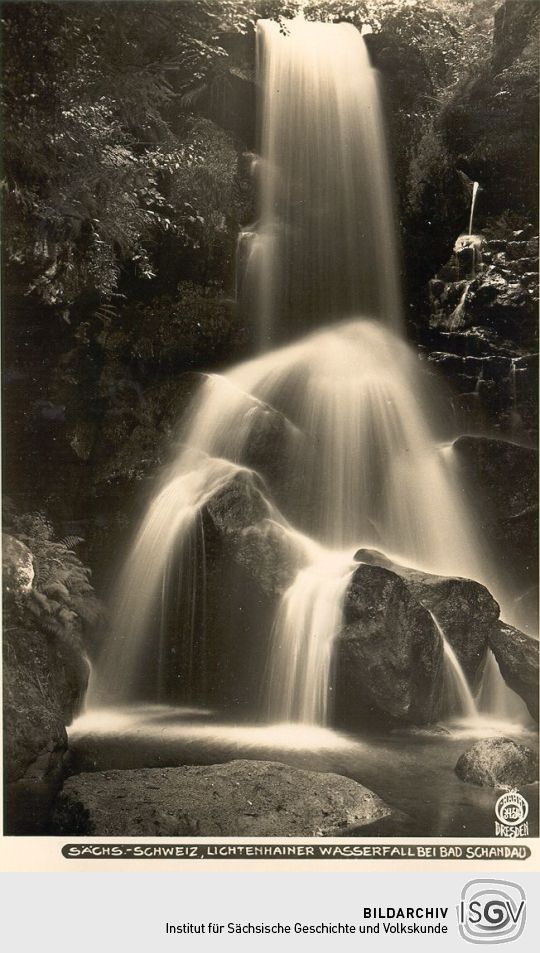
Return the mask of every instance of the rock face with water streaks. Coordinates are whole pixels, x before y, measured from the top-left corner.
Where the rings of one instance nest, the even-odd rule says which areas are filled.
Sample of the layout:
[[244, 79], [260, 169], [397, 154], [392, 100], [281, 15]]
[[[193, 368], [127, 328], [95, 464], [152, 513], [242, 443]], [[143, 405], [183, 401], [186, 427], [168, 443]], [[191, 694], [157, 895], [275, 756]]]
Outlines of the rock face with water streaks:
[[255, 761], [234, 761], [226, 764], [101, 772], [74, 776], [67, 781], [57, 804], [53, 826], [55, 833], [72, 835], [123, 836], [300, 836], [342, 835], [390, 815], [391, 811], [375, 794], [353, 780], [335, 774], [306, 771], [275, 762]]
[[[475, 236], [462, 236], [459, 240], [453, 257], [430, 284], [431, 302], [431, 327], [448, 332], [462, 332], [470, 328], [484, 328], [493, 335], [493, 344], [502, 345], [512, 339], [523, 347], [534, 344], [537, 332], [534, 317], [538, 302], [538, 237], [520, 234], [518, 230], [504, 239]], [[462, 260], [469, 243], [476, 243], [474, 262], [465, 266]]]
[[503, 624], [492, 630], [489, 637], [490, 645], [494, 653], [505, 681], [525, 702], [533, 718], [538, 721], [539, 712], [538, 697], [539, 671], [539, 645], [537, 640], [508, 625]]
[[517, 787], [538, 781], [538, 755], [530, 748], [503, 737], [479, 740], [459, 758], [455, 768], [456, 773], [461, 780], [478, 786], [501, 787]]
[[442, 628], [458, 659], [470, 684], [475, 685], [484, 660], [489, 636], [499, 619], [499, 607], [486, 588], [480, 584], [468, 579], [456, 577], [445, 577], [419, 572], [395, 563], [376, 550], [358, 550], [355, 557], [358, 561], [373, 565], [385, 567], [398, 575], [414, 598], [434, 614]]
[[424, 724], [436, 719], [442, 676], [442, 642], [429, 612], [418, 600], [401, 577], [388, 569], [377, 566], [362, 565], [356, 570], [346, 597], [344, 627], [336, 643], [335, 709], [338, 720], [350, 724], [369, 722], [383, 724], [393, 723]]
[[[429, 284], [430, 321], [428, 362], [442, 372], [454, 393], [454, 401], [470, 422], [471, 429], [500, 431], [511, 439], [530, 441], [537, 429], [537, 386], [538, 240], [529, 224], [517, 229], [499, 231], [486, 224], [480, 237], [476, 263], [470, 269], [462, 269], [457, 251]], [[462, 235], [457, 244], [469, 241]]]

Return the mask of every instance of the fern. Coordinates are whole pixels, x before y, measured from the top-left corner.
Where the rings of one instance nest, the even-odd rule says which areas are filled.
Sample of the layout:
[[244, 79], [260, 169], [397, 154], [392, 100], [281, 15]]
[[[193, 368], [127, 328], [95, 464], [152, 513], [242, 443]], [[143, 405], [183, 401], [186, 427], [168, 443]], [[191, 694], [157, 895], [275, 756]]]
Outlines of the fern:
[[69, 551], [74, 551], [77, 546], [85, 540], [81, 537], [72, 535], [64, 538], [59, 543]]
[[102, 614], [102, 608], [90, 582], [91, 572], [74, 553], [75, 548], [84, 541], [81, 536], [69, 535], [59, 540], [55, 539], [52, 526], [42, 512], [20, 515], [16, 514], [11, 503], [7, 501], [4, 519], [5, 530], [26, 544], [33, 554], [34, 562], [34, 576], [33, 587], [26, 597], [26, 606], [46, 632], [67, 636], [71, 634], [79, 635], [97, 624]]

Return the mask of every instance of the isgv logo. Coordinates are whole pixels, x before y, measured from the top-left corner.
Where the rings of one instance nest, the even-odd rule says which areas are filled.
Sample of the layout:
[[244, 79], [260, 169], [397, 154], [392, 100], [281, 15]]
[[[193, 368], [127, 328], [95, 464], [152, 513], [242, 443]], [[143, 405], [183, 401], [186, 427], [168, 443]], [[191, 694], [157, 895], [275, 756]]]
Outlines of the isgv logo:
[[524, 890], [520, 885], [510, 882], [497, 880], [477, 879], [467, 883], [463, 888], [459, 905], [457, 909], [459, 929], [462, 938], [472, 943], [498, 944], [515, 940], [523, 933], [526, 920], [526, 899]]

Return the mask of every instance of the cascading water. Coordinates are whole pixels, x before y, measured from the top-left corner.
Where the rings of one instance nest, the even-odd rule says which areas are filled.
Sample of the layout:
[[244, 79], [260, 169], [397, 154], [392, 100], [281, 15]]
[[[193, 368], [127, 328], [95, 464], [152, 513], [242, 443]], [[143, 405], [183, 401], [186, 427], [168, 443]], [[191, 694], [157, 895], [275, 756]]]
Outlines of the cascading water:
[[257, 32], [258, 70], [260, 94], [261, 158], [256, 168], [259, 179], [259, 220], [252, 234], [244, 286], [251, 320], [256, 322], [260, 346], [264, 347], [334, 319], [369, 314], [391, 326], [400, 327], [401, 302], [392, 191], [376, 72], [371, 67], [365, 42], [354, 26], [344, 23], [334, 25], [309, 22], [300, 17], [282, 27], [274, 21], [259, 21]]
[[294, 582], [284, 595], [279, 608], [274, 628], [267, 687], [268, 715], [272, 720], [322, 724], [327, 724], [331, 706], [330, 696], [333, 640], [341, 626], [344, 599], [353, 570], [352, 554], [329, 551], [316, 547], [310, 565], [300, 570]]
[[443, 629], [434, 614], [429, 612], [443, 643], [443, 708], [442, 715], [461, 718], [473, 722], [478, 720], [478, 711], [476, 703], [462, 668], [454, 650], [446, 637]]
[[505, 724], [516, 724], [521, 725], [526, 724], [530, 719], [525, 705], [521, 698], [507, 686], [501, 674], [499, 666], [492, 650], [488, 648], [481, 680], [476, 702], [480, 716], [491, 718]]
[[112, 622], [113, 636], [107, 645], [99, 667], [99, 677], [91, 683], [90, 700], [128, 701], [137, 696], [136, 687], [145, 659], [149, 631], [154, 632], [152, 651], [157, 658], [155, 697], [163, 697], [167, 674], [163, 646], [163, 629], [169, 606], [163, 604], [175, 552], [174, 571], [178, 576], [176, 590], [182, 595], [182, 610], [179, 614], [179, 644], [183, 646], [184, 670], [181, 677], [190, 689], [194, 687], [190, 677], [197, 640], [201, 638], [201, 626], [195, 615], [197, 580], [197, 540], [200, 533], [200, 513], [206, 502], [222, 489], [239, 470], [235, 464], [218, 458], [202, 460], [187, 450], [176, 466], [172, 467], [162, 488], [151, 503], [122, 572]]
[[[150, 657], [159, 658], [152, 700], [171, 700], [171, 681], [185, 701], [204, 700], [205, 506], [236, 476], [262, 470], [268, 522], [279, 526], [298, 555], [298, 574], [277, 606], [264, 687], [270, 718], [324, 724], [329, 714], [333, 640], [341, 628], [343, 604], [357, 546], [380, 548], [401, 563], [444, 575], [463, 574], [482, 579], [482, 557], [456, 479], [453, 455], [440, 450], [433, 430], [436, 398], [419, 371], [417, 357], [399, 336], [401, 317], [398, 270], [389, 173], [376, 80], [361, 36], [352, 25], [311, 23], [293, 20], [283, 34], [273, 22], [258, 23], [259, 77], [262, 89], [262, 156], [257, 165], [260, 214], [256, 227], [241, 233], [237, 284], [242, 306], [254, 309], [261, 352], [272, 343], [330, 321], [328, 326], [203, 382], [182, 425], [180, 448], [143, 520], [120, 582], [113, 634], [94, 684], [94, 699], [110, 702], [137, 698], [137, 682]], [[280, 467], [268, 467], [258, 452], [259, 436], [268, 421], [280, 427]], [[449, 646], [445, 653], [459, 706], [471, 704]], [[171, 680], [171, 653], [164, 652], [164, 631], [173, 628], [178, 646]]]
[[474, 216], [476, 200], [479, 187], [479, 182], [475, 181], [472, 188], [471, 205], [470, 213], [468, 234], [472, 236], [473, 232]]

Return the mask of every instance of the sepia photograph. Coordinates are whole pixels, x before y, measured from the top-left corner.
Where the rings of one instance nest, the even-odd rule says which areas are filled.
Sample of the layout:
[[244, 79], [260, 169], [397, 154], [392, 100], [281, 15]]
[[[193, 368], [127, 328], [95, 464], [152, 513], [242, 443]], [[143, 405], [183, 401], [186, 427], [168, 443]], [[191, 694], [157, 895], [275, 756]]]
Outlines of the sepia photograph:
[[538, 61], [540, 2], [531, 0], [9, 0], [2, 3], [2, 273], [3, 831], [15, 854], [26, 838], [108, 838], [258, 844], [309, 842], [406, 845], [415, 841], [494, 844], [492, 857], [523, 857], [538, 833]]

